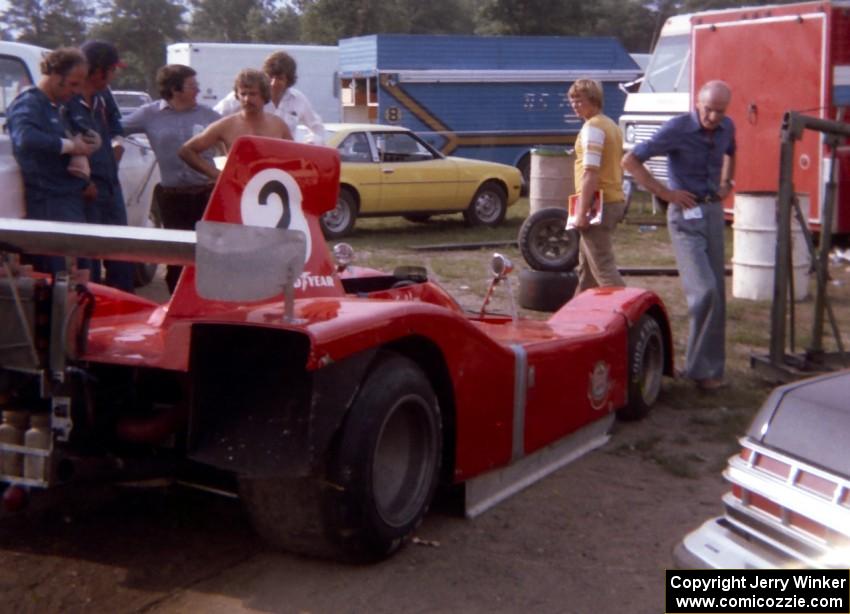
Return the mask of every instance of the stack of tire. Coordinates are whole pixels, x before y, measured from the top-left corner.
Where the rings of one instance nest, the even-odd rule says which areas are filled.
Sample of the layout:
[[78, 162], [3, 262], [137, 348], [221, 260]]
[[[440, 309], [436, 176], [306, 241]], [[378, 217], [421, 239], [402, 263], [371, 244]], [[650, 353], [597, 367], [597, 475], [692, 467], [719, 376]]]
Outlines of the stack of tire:
[[546, 207], [538, 210], [530, 215], [521, 226], [518, 237], [519, 248], [530, 269], [521, 271], [519, 275], [519, 305], [526, 309], [541, 311], [556, 311], [572, 297], [578, 284], [578, 279], [575, 270], [578, 262], [579, 250], [579, 232], [574, 229], [566, 230], [567, 214], [566, 209], [557, 207]]

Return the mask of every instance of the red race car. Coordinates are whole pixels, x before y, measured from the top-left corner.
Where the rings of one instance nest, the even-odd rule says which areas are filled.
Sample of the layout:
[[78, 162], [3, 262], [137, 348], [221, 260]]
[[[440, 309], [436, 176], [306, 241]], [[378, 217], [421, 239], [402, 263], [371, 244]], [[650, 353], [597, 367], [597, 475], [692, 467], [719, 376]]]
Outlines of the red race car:
[[[83, 479], [123, 480], [167, 476], [209, 489], [240, 495], [258, 531], [276, 545], [297, 552], [360, 561], [384, 559], [408, 539], [425, 515], [438, 484], [463, 485], [467, 515], [473, 516], [603, 442], [615, 416], [630, 420], [643, 416], [658, 397], [662, 375], [672, 373], [671, 333], [663, 303], [654, 293], [635, 288], [595, 289], [573, 299], [544, 322], [496, 314], [466, 311], [419, 267], [400, 267], [390, 275], [347, 265], [343, 247], [336, 263], [323, 239], [318, 218], [336, 205], [340, 160], [333, 149], [251, 137], [236, 142], [197, 232], [111, 227], [0, 219], [0, 248], [6, 251], [0, 286], [0, 397], [5, 402], [0, 437], [6, 507], [22, 503], [22, 495]], [[186, 264], [172, 299], [163, 305], [61, 274], [52, 279], [15, 265], [15, 251]], [[491, 289], [510, 272], [508, 260], [495, 256]]]

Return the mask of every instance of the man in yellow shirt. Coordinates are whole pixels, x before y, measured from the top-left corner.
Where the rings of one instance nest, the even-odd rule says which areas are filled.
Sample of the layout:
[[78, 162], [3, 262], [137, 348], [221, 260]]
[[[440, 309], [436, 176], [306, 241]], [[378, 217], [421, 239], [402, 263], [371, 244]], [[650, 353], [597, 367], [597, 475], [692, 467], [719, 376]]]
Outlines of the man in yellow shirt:
[[[576, 292], [599, 286], [621, 286], [625, 285], [616, 265], [611, 238], [615, 227], [624, 216], [625, 208], [620, 161], [623, 154], [622, 137], [618, 126], [609, 118], [601, 113], [603, 101], [602, 86], [596, 80], [580, 79], [574, 82], [568, 92], [569, 101], [576, 115], [585, 121], [576, 141], [575, 181], [578, 198], [575, 214], [575, 224], [581, 235], [579, 257], [579, 285]], [[602, 191], [602, 217], [599, 223], [590, 223], [595, 213], [594, 204], [596, 193]]]

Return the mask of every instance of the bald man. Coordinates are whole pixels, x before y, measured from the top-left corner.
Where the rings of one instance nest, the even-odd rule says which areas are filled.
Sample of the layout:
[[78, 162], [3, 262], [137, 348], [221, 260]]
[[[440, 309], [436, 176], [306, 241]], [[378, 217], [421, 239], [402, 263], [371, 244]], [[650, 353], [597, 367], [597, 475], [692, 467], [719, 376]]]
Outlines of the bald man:
[[[665, 123], [651, 139], [639, 144], [623, 158], [622, 165], [638, 182], [658, 198], [669, 203], [667, 210], [667, 224], [688, 306], [689, 318], [689, 333], [684, 374], [703, 390], [713, 390], [724, 386], [725, 344], [725, 295], [724, 218], [722, 200], [734, 189], [735, 153], [735, 125], [726, 113], [731, 97], [731, 89], [723, 81], [709, 81], [700, 88], [694, 111], [674, 118]], [[650, 157], [667, 155], [669, 185], [664, 185], [653, 176], [644, 164]]]

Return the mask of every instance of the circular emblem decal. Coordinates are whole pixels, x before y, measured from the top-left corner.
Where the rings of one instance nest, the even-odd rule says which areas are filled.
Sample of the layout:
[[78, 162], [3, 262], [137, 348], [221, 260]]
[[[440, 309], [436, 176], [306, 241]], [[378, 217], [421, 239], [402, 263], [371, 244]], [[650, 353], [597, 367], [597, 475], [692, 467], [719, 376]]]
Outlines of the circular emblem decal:
[[296, 180], [288, 173], [279, 169], [264, 169], [250, 179], [243, 190], [240, 205], [240, 211], [243, 225], [284, 228], [303, 231], [306, 239], [306, 256], [305, 261], [309, 261], [311, 252], [311, 236], [307, 222], [302, 209], [302, 193]]
[[611, 382], [609, 376], [610, 367], [604, 361], [598, 361], [595, 366], [589, 377], [588, 396], [592, 407], [596, 410], [602, 409], [611, 387]]

